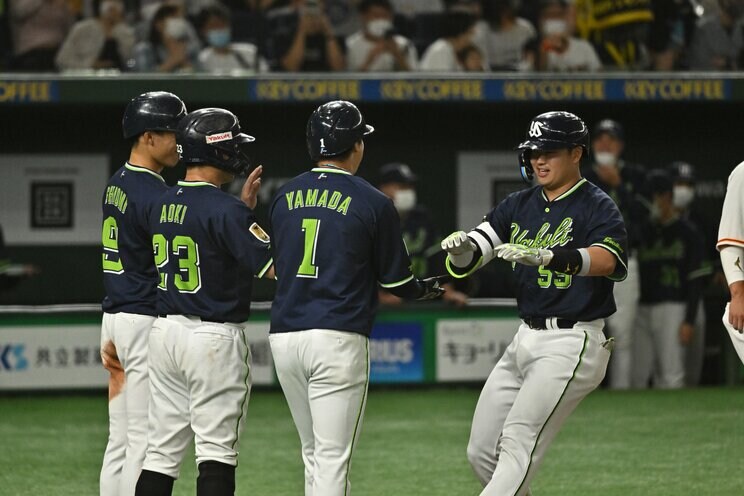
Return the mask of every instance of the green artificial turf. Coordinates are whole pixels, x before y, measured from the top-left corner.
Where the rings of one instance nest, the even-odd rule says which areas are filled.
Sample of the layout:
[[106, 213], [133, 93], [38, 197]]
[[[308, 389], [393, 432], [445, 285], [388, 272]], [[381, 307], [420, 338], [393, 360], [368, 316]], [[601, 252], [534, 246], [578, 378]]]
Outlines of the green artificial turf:
[[[569, 419], [550, 450], [532, 487], [533, 495], [675, 495], [744, 495], [744, 389], [702, 389], [685, 391], [595, 392], [586, 399]], [[477, 389], [371, 390], [361, 440], [355, 452], [352, 474], [353, 495], [474, 495], [480, 492], [465, 457], [470, 420], [478, 393]], [[106, 400], [104, 396], [0, 397], [0, 494], [5, 496], [26, 495], [97, 495], [98, 471], [107, 436]], [[242, 439], [240, 461], [237, 471], [237, 494], [257, 496], [303, 495], [299, 441], [281, 392], [257, 391], [252, 395], [247, 426]], [[186, 461], [173, 495], [195, 495], [195, 467], [191, 455]]]

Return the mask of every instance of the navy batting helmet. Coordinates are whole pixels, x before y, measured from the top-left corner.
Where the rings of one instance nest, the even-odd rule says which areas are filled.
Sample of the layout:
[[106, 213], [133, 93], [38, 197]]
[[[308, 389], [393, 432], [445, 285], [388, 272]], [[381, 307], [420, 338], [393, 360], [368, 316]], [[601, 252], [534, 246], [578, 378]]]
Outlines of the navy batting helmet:
[[318, 107], [309, 118], [306, 129], [306, 136], [308, 151], [312, 160], [316, 162], [340, 155], [349, 150], [364, 136], [373, 132], [374, 128], [366, 123], [359, 109], [351, 102], [341, 100], [329, 102]]
[[518, 145], [516, 149], [521, 150], [520, 157], [520, 171], [524, 180], [528, 182], [532, 180], [533, 170], [530, 161], [530, 155], [533, 150], [541, 150], [545, 151], [565, 149], [571, 149], [575, 147], [582, 147], [586, 155], [589, 139], [588, 128], [582, 119], [571, 113], [563, 111], [551, 111], [537, 116], [532, 120], [526, 134], [526, 139]]
[[203, 164], [214, 166], [233, 174], [240, 174], [246, 171], [251, 165], [250, 159], [245, 149], [246, 144], [255, 141], [254, 137], [242, 133], [237, 116], [228, 111], [218, 108], [206, 108], [191, 112], [182, 119], [178, 126], [177, 142], [181, 159], [187, 166]]
[[681, 161], [674, 161], [667, 168], [667, 170], [675, 182], [695, 184], [696, 180], [696, 174], [695, 167], [689, 163]]
[[187, 112], [184, 102], [177, 96], [170, 92], [157, 91], [142, 94], [132, 99], [127, 106], [122, 121], [123, 134], [125, 139], [134, 137], [146, 131], [164, 131], [175, 132], [180, 119], [184, 117]]

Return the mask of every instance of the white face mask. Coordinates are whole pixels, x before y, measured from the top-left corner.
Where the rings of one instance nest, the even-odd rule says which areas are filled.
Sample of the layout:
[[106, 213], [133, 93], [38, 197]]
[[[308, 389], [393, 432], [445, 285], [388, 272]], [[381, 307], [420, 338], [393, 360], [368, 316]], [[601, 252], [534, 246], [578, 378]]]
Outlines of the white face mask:
[[543, 35], [548, 36], [561, 35], [566, 33], [567, 29], [567, 24], [565, 20], [559, 19], [546, 19], [542, 25], [542, 29]]
[[372, 36], [378, 38], [382, 38], [394, 27], [391, 21], [387, 19], [376, 19], [367, 23], [366, 28], [367, 32]]
[[673, 187], [673, 203], [676, 208], [684, 209], [688, 207], [694, 199], [695, 195], [695, 191], [692, 187], [684, 185], [678, 185]]
[[612, 166], [616, 165], [617, 161], [617, 157], [614, 153], [610, 152], [596, 152], [594, 153], [596, 163], [601, 166]]
[[178, 17], [171, 17], [166, 19], [164, 30], [166, 35], [170, 37], [175, 39], [180, 40], [184, 39], [188, 34], [188, 30], [189, 24], [185, 19]]
[[403, 213], [407, 212], [411, 210], [415, 207], [417, 199], [415, 190], [411, 189], [403, 189], [395, 192], [393, 198], [393, 202], [395, 207], [399, 213]]

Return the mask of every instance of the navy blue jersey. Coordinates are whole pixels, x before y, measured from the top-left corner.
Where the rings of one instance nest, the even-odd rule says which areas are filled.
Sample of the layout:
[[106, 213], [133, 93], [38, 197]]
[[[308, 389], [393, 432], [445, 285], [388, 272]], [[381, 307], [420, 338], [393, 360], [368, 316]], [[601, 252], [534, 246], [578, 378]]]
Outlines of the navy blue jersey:
[[102, 234], [103, 254], [102, 258], [104, 286], [106, 295], [102, 303], [103, 311], [109, 313], [125, 312], [152, 316], [157, 315], [156, 308], [157, 297], [156, 290], [158, 275], [153, 259], [149, 222], [150, 214], [155, 204], [168, 187], [160, 175], [148, 169], [126, 163], [109, 180], [103, 196], [103, 223]]
[[572, 276], [551, 271], [545, 268], [514, 264], [517, 303], [520, 317], [556, 317], [580, 321], [589, 321], [610, 316], [616, 311], [613, 293], [614, 281], [623, 280], [627, 274], [627, 236], [622, 217], [617, 207], [611, 198], [595, 185], [582, 178], [575, 186], [552, 201], [548, 201], [541, 187], [537, 186], [511, 194], [485, 217], [502, 241], [521, 244], [538, 248], [579, 248], [598, 246], [608, 250], [617, 257], [615, 273], [607, 277]]
[[262, 277], [272, 264], [269, 238], [259, 225], [253, 211], [239, 200], [209, 183], [180, 181], [161, 196], [151, 216], [155, 260], [160, 276], [159, 285], [158, 314], [194, 315], [206, 321], [225, 322], [243, 322], [249, 318], [253, 277]]
[[316, 168], [291, 180], [278, 191], [270, 210], [272, 238], [278, 284], [271, 314], [271, 333], [320, 328], [355, 332], [368, 335], [371, 330], [377, 307], [377, 284], [390, 288], [405, 284], [413, 278], [410, 268], [410, 260], [402, 238], [399, 218], [392, 201], [364, 180], [337, 168], [326, 166]]

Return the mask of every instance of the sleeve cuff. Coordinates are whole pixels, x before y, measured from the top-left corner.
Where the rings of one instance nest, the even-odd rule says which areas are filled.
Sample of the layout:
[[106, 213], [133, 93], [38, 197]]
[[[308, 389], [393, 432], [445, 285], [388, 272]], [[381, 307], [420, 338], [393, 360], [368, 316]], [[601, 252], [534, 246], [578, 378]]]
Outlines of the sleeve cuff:
[[616, 249], [616, 248], [604, 243], [595, 243], [589, 246], [597, 246], [603, 248], [607, 250], [615, 256], [617, 260], [621, 267], [616, 266], [616, 268], [612, 275], [606, 276], [609, 279], [615, 282], [619, 282], [623, 281], [627, 278], [628, 270], [626, 262], [622, 258]]
[[404, 279], [397, 282], [389, 283], [385, 283], [379, 282], [379, 285], [384, 288], [388, 289], [393, 288], [404, 285], [414, 279], [414, 275], [412, 273], [411, 275]]
[[271, 267], [273, 264], [273, 258], [270, 258], [266, 264], [256, 275], [257, 278], [262, 278]]

